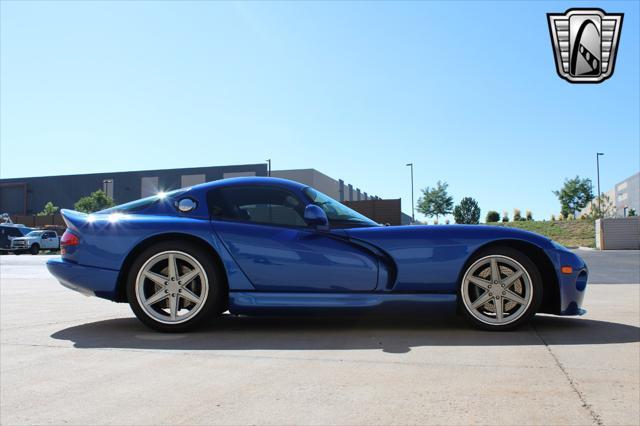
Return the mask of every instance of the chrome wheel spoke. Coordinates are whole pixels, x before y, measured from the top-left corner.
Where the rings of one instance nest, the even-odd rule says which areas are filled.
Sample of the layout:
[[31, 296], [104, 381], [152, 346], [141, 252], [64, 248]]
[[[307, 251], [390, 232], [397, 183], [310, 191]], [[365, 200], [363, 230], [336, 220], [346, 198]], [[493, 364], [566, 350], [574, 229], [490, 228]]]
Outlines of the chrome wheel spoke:
[[176, 258], [175, 254], [169, 254], [168, 259], [168, 275], [171, 280], [171, 278], [175, 279], [178, 275], [178, 271]]
[[526, 300], [515, 293], [509, 290], [506, 290], [504, 295], [502, 297], [506, 299], [514, 302], [520, 305], [522, 305], [526, 304]]
[[194, 303], [199, 303], [201, 299], [197, 296], [190, 290], [186, 288], [182, 288], [180, 292], [180, 296], [186, 300], [187, 300]]
[[149, 271], [144, 272], [144, 276], [160, 286], [164, 286], [168, 280], [168, 277], [163, 276], [159, 274]]
[[172, 295], [169, 299], [169, 311], [171, 319], [174, 320], [177, 318], [178, 310], [178, 298], [176, 295]]
[[489, 295], [489, 292], [485, 292], [485, 293], [476, 299], [471, 306], [473, 309], [477, 309], [493, 299], [493, 297]]
[[503, 283], [506, 290], [507, 289], [518, 279], [522, 276], [523, 272], [521, 271], [517, 271], [502, 281], [502, 285]]
[[491, 280], [495, 283], [499, 282], [501, 281], [499, 268], [498, 264], [497, 259], [493, 258], [492, 257], [490, 262], [491, 270]]
[[200, 271], [195, 269], [179, 277], [179, 284], [183, 287], [187, 285], [197, 277], [200, 275]]
[[491, 282], [477, 277], [472, 276], [468, 278], [470, 282], [483, 289], [484, 290], [488, 290], [490, 285], [491, 285]]
[[503, 320], [503, 299], [499, 297], [495, 297], [497, 298], [494, 301], [496, 314], [496, 318], [499, 322]]
[[154, 294], [145, 301], [146, 306], [150, 306], [167, 298], [169, 296], [168, 295], [164, 289], [162, 289]]

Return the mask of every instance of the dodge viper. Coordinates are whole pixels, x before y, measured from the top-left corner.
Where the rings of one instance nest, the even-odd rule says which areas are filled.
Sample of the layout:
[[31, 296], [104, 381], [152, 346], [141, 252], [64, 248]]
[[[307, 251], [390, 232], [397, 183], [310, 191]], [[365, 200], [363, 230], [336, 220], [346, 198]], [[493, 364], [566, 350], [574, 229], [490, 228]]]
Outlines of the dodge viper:
[[543, 236], [516, 229], [480, 225], [382, 226], [309, 186], [278, 178], [247, 177], [220, 180], [156, 195], [91, 214], [62, 210], [67, 229], [61, 240], [61, 257], [48, 260], [47, 269], [65, 286], [85, 294], [129, 304], [140, 321], [157, 331], [183, 332], [227, 311], [234, 315], [247, 315], [320, 312], [337, 314], [346, 311], [392, 308], [426, 313], [447, 311], [465, 316], [473, 326], [490, 330], [509, 330], [524, 324], [536, 314], [581, 315], [588, 270], [583, 260], [559, 244]]

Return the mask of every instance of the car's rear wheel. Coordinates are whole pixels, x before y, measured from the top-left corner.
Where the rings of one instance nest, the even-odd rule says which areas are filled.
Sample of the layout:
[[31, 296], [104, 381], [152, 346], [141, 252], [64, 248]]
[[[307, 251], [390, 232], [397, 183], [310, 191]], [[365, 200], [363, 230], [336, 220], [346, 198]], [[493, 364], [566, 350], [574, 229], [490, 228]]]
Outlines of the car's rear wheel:
[[38, 254], [40, 250], [40, 246], [38, 244], [34, 244], [30, 247], [29, 251], [32, 255], [36, 255]]
[[460, 287], [459, 298], [463, 312], [468, 320], [477, 327], [489, 330], [510, 330], [518, 327], [529, 320], [536, 312], [541, 302], [543, 287], [540, 274], [534, 263], [526, 255], [519, 251], [508, 247], [497, 247], [479, 253], [470, 263], [464, 274]]
[[211, 316], [220, 312], [224, 298], [220, 271], [216, 270], [208, 253], [197, 246], [178, 241], [157, 244], [143, 251], [134, 261], [129, 273], [127, 285], [127, 295], [130, 306], [137, 317], [146, 325], [156, 330], [166, 332], [182, 332], [192, 329]]

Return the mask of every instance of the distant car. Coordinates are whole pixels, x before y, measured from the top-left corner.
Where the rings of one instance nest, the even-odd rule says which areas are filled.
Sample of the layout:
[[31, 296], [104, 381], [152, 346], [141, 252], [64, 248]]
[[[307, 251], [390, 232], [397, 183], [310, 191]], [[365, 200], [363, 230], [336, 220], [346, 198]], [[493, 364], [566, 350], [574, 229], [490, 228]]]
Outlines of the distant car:
[[60, 247], [60, 240], [56, 232], [44, 230], [35, 230], [30, 232], [23, 237], [16, 237], [11, 240], [11, 251], [17, 254], [28, 252], [34, 255], [38, 254], [42, 250], [58, 250]]
[[2, 223], [0, 226], [0, 253], [5, 253], [11, 251], [11, 242], [13, 238], [22, 237], [32, 231], [33, 229], [20, 224]]
[[146, 325], [159, 331], [184, 331], [227, 310], [232, 314], [265, 314], [356, 311], [373, 308], [416, 309], [420, 312], [459, 311], [476, 326], [492, 330], [507, 330], [522, 325], [537, 312], [579, 316], [587, 282], [587, 266], [578, 256], [544, 236], [515, 229], [481, 225], [420, 226], [382, 226], [308, 186], [282, 179], [253, 177], [220, 180], [128, 203], [90, 215], [62, 209], [68, 228], [62, 238], [62, 257], [48, 260], [48, 269], [62, 284], [83, 293], [129, 304], [137, 317]]

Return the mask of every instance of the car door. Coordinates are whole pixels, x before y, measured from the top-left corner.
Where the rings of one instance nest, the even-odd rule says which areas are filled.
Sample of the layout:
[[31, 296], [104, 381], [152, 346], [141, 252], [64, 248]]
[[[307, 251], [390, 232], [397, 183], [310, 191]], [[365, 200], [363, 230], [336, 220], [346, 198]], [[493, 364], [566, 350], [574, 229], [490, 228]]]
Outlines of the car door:
[[54, 232], [48, 231], [43, 234], [43, 248], [50, 249], [57, 249], [57, 234]]
[[236, 186], [211, 190], [207, 197], [212, 220], [212, 228], [225, 245], [237, 263], [258, 291], [299, 292], [358, 292], [374, 290], [377, 284], [378, 263], [374, 255], [362, 248], [350, 243], [345, 239], [331, 233], [318, 231], [307, 226], [303, 218], [305, 205], [298, 194], [283, 188], [259, 186]]

